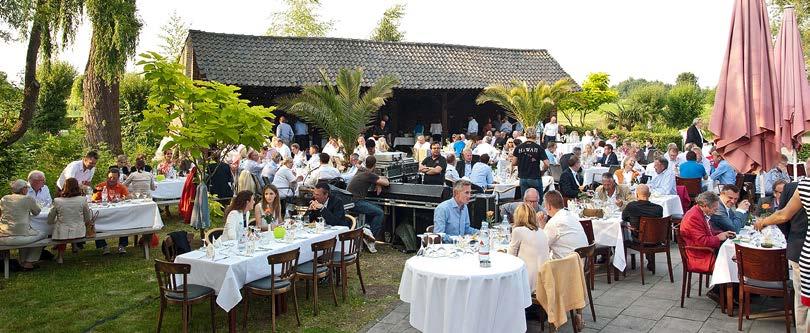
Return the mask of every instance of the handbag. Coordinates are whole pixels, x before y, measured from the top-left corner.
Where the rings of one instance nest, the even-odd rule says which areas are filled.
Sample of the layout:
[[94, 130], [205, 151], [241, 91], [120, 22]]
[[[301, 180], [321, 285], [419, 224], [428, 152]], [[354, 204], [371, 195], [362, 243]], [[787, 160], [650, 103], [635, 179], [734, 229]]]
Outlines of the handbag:
[[88, 238], [92, 238], [96, 236], [95, 223], [96, 220], [99, 214], [99, 212], [97, 211], [92, 213], [92, 216], [89, 222], [85, 223], [86, 230], [86, 234], [85, 237]]

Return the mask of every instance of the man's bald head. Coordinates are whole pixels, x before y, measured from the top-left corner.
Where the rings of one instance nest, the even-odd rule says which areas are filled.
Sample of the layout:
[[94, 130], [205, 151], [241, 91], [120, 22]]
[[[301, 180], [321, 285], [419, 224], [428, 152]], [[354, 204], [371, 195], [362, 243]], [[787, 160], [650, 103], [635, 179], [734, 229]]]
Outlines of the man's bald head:
[[644, 184], [641, 184], [637, 186], [636, 191], [636, 196], [638, 200], [648, 200], [650, 196], [650, 189], [648, 185]]

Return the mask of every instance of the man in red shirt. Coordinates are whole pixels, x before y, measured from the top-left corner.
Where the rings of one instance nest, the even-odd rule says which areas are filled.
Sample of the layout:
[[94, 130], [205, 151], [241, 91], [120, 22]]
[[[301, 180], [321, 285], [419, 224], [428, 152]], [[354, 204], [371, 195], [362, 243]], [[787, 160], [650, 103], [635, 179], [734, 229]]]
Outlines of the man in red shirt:
[[[95, 201], [100, 201], [102, 198], [103, 189], [107, 187], [107, 200], [109, 201], [126, 199], [129, 195], [127, 187], [119, 182], [120, 172], [118, 168], [109, 168], [107, 180], [99, 184], [95, 187], [95, 191], [92, 198]], [[106, 255], [110, 253], [110, 249], [105, 239], [95, 240], [96, 248], [102, 248], [103, 250], [102, 254]], [[118, 253], [122, 255], [126, 253], [125, 249], [128, 244], [128, 237], [120, 237], [119, 240]]]
[[[700, 194], [696, 199], [697, 204], [690, 209], [683, 217], [679, 229], [686, 246], [705, 247], [711, 248], [717, 251], [725, 240], [735, 234], [730, 231], [721, 232], [712, 228], [709, 221], [711, 216], [718, 210], [720, 200], [716, 193], [706, 191]], [[686, 253], [691, 267], [701, 268], [703, 270], [712, 271], [712, 261], [714, 254], [698, 251], [690, 251], [688, 248]], [[717, 295], [716, 290], [712, 290], [713, 295]]]

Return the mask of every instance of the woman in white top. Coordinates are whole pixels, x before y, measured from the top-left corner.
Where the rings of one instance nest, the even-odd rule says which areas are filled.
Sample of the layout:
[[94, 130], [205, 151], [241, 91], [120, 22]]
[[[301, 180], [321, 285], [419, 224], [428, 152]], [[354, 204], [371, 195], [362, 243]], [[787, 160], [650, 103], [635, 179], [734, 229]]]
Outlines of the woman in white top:
[[339, 154], [339, 146], [340, 148], [338, 141], [334, 138], [330, 138], [326, 145], [324, 147], [322, 151], [322, 152], [327, 154], [331, 156], [335, 156]]
[[362, 135], [357, 138], [357, 145], [354, 150], [353, 153], [358, 154], [359, 158], [359, 160], [364, 161], [365, 159], [368, 155], [368, 151], [366, 147], [365, 148], [366, 141], [363, 137]]
[[249, 215], [254, 205], [253, 193], [249, 191], [239, 191], [226, 210], [226, 221], [221, 239], [222, 241], [233, 240], [237, 240], [241, 237], [248, 225], [250, 217]]
[[278, 189], [272, 185], [267, 185], [263, 188], [262, 195], [262, 199], [256, 204], [254, 209], [255, 225], [263, 231], [266, 231], [273, 228], [282, 220], [281, 213], [281, 207]]
[[589, 145], [593, 143], [594, 142], [594, 138], [592, 135], [590, 130], [586, 130], [584, 134], [581, 138], [580, 140], [583, 144], [584, 145]]
[[388, 152], [390, 149], [389, 145], [388, 145], [386, 140], [385, 137], [381, 137], [376, 140], [375, 148], [376, 152]]
[[278, 190], [280, 199], [285, 199], [294, 195], [298, 180], [299, 181], [304, 179], [300, 176], [297, 177], [292, 169], [293, 167], [293, 163], [292, 159], [285, 159], [282, 163], [281, 167], [277, 170], [272, 183]]
[[524, 261], [528, 272], [529, 278], [530, 288], [533, 294], [536, 289], [536, 283], [539, 270], [542, 266], [549, 258], [550, 253], [548, 240], [544, 232], [538, 227], [536, 212], [529, 204], [521, 204], [516, 209], [513, 216], [513, 228], [508, 253], [518, 257]]
[[137, 193], [148, 194], [156, 189], [156, 186], [153, 175], [145, 170], [145, 160], [137, 160], [136, 163], [135, 168], [124, 181], [123, 184], [128, 187], [129, 193]]
[[593, 145], [589, 144], [585, 144], [582, 152], [580, 158], [582, 165], [590, 165], [594, 164], [598, 157], [597, 156], [594, 150], [594, 149]]

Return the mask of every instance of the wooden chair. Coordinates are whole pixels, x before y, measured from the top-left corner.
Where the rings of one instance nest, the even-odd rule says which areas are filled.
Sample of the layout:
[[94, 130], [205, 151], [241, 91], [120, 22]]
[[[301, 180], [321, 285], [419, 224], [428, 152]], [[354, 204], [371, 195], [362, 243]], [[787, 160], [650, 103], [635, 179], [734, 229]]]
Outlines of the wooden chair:
[[363, 294], [367, 293], [366, 292], [361, 272], [360, 259], [363, 233], [362, 229], [349, 230], [338, 235], [338, 240], [340, 244], [340, 252], [335, 252], [330, 267], [333, 269], [339, 269], [342, 289], [342, 298], [345, 303], [346, 300], [348, 278], [347, 277], [347, 267], [353, 264], [355, 265]]
[[313, 309], [314, 315], [318, 315], [318, 281], [322, 278], [328, 277], [328, 282], [331, 287], [335, 306], [338, 306], [331, 267], [334, 256], [334, 251], [336, 243], [336, 239], [333, 238], [314, 243], [310, 246], [313, 253], [313, 260], [297, 265], [296, 272], [296, 279], [301, 279], [306, 280], [306, 296], [309, 297], [309, 285], [310, 279], [313, 283]]
[[[167, 304], [180, 304], [182, 309], [183, 333], [188, 332], [188, 325], [191, 319], [192, 311], [192, 305], [210, 300], [211, 316], [211, 323], [212, 331], [216, 332], [215, 315], [215, 310], [216, 298], [214, 290], [204, 286], [187, 283], [187, 278], [192, 266], [188, 264], [178, 264], [155, 259], [155, 268], [160, 294], [160, 304], [158, 321], [157, 326], [157, 332], [161, 331], [164, 310]], [[179, 276], [182, 276], [182, 284], [178, 283]]]
[[645, 254], [650, 253], [652, 254], [664, 252], [666, 254], [670, 280], [674, 283], [673, 271], [671, 261], [671, 256], [669, 251], [670, 245], [670, 235], [672, 230], [670, 217], [659, 218], [641, 217], [637, 241], [632, 241], [628, 242], [626, 247], [634, 250], [640, 252], [640, 267], [642, 282], [643, 286], [645, 283], [645, 267], [644, 262], [645, 258]]
[[[284, 294], [292, 290], [293, 294], [294, 310], [298, 326], [300, 326], [300, 319], [298, 311], [297, 295], [295, 287], [296, 277], [296, 267], [298, 266], [299, 254], [299, 248], [288, 251], [268, 256], [267, 260], [271, 270], [270, 276], [250, 282], [244, 286], [245, 292], [245, 304], [243, 326], [243, 330], [247, 331], [247, 324], [249, 309], [249, 303], [251, 294], [261, 296], [272, 296]], [[271, 313], [272, 331], [275, 332], [276, 328], [276, 304], [275, 300], [271, 300]], [[276, 274], [276, 265], [280, 266], [280, 272]]]
[[[716, 257], [714, 249], [706, 247], [690, 246], [686, 246], [680, 233], [679, 229], [676, 228], [674, 231], [683, 265], [683, 271], [682, 286], [680, 302], [680, 307], [684, 308], [684, 297], [690, 297], [691, 285], [691, 277], [693, 272], [699, 274], [699, 288], [698, 292], [700, 297], [702, 292], [703, 280], [703, 275], [706, 274], [706, 282], [708, 285]], [[689, 261], [688, 252], [703, 252], [708, 253], [711, 257], [711, 264], [706, 267], [697, 267]]]
[[426, 231], [426, 233], [433, 233], [433, 232], [435, 228], [435, 226], [433, 225], [429, 225], [431, 226], [427, 226]]
[[592, 295], [591, 291], [593, 287], [593, 273], [595, 269], [595, 259], [594, 259], [596, 247], [595, 243], [591, 242], [590, 245], [576, 249], [575, 250], [580, 256], [583, 260], [585, 264], [585, 283], [586, 281], [588, 299], [594, 322], [596, 322], [596, 315], [593, 302]]
[[[594, 257], [601, 255], [605, 260], [607, 280], [608, 284], [612, 284], [611, 275], [611, 271], [615, 274], [614, 278], [618, 281], [618, 271], [613, 269], [612, 264], [613, 251], [612, 247], [595, 245]], [[587, 240], [589, 244], [595, 244], [595, 239], [592, 222], [590, 219], [579, 220], [585, 232]], [[593, 269], [591, 270], [586, 278], [589, 282], [589, 288], [593, 289], [595, 284], [595, 261]]]
[[[676, 177], [676, 186], [682, 186], [686, 187], [686, 189], [690, 198], [692, 205], [694, 205], [696, 197], [702, 192], [702, 188], [701, 179], [698, 178], [692, 179]], [[691, 206], [687, 208], [685, 209], [691, 208]]]
[[205, 239], [213, 243], [214, 239], [217, 238], [221, 237], [224, 231], [224, 228], [213, 228], [208, 231], [205, 236]]
[[349, 221], [351, 225], [350, 230], [353, 230], [357, 228], [357, 222], [356, 218], [350, 215], [345, 215], [344, 218], [345, 220]]
[[782, 297], [785, 316], [786, 332], [790, 332], [790, 328], [793, 322], [790, 315], [793, 299], [791, 295], [787, 266], [786, 249], [760, 249], [741, 246], [735, 243], [735, 250], [738, 269], [739, 284], [738, 302], [740, 306], [738, 325], [738, 330], [742, 330], [742, 320], [743, 312], [748, 320], [750, 313], [750, 294], [769, 296]]

